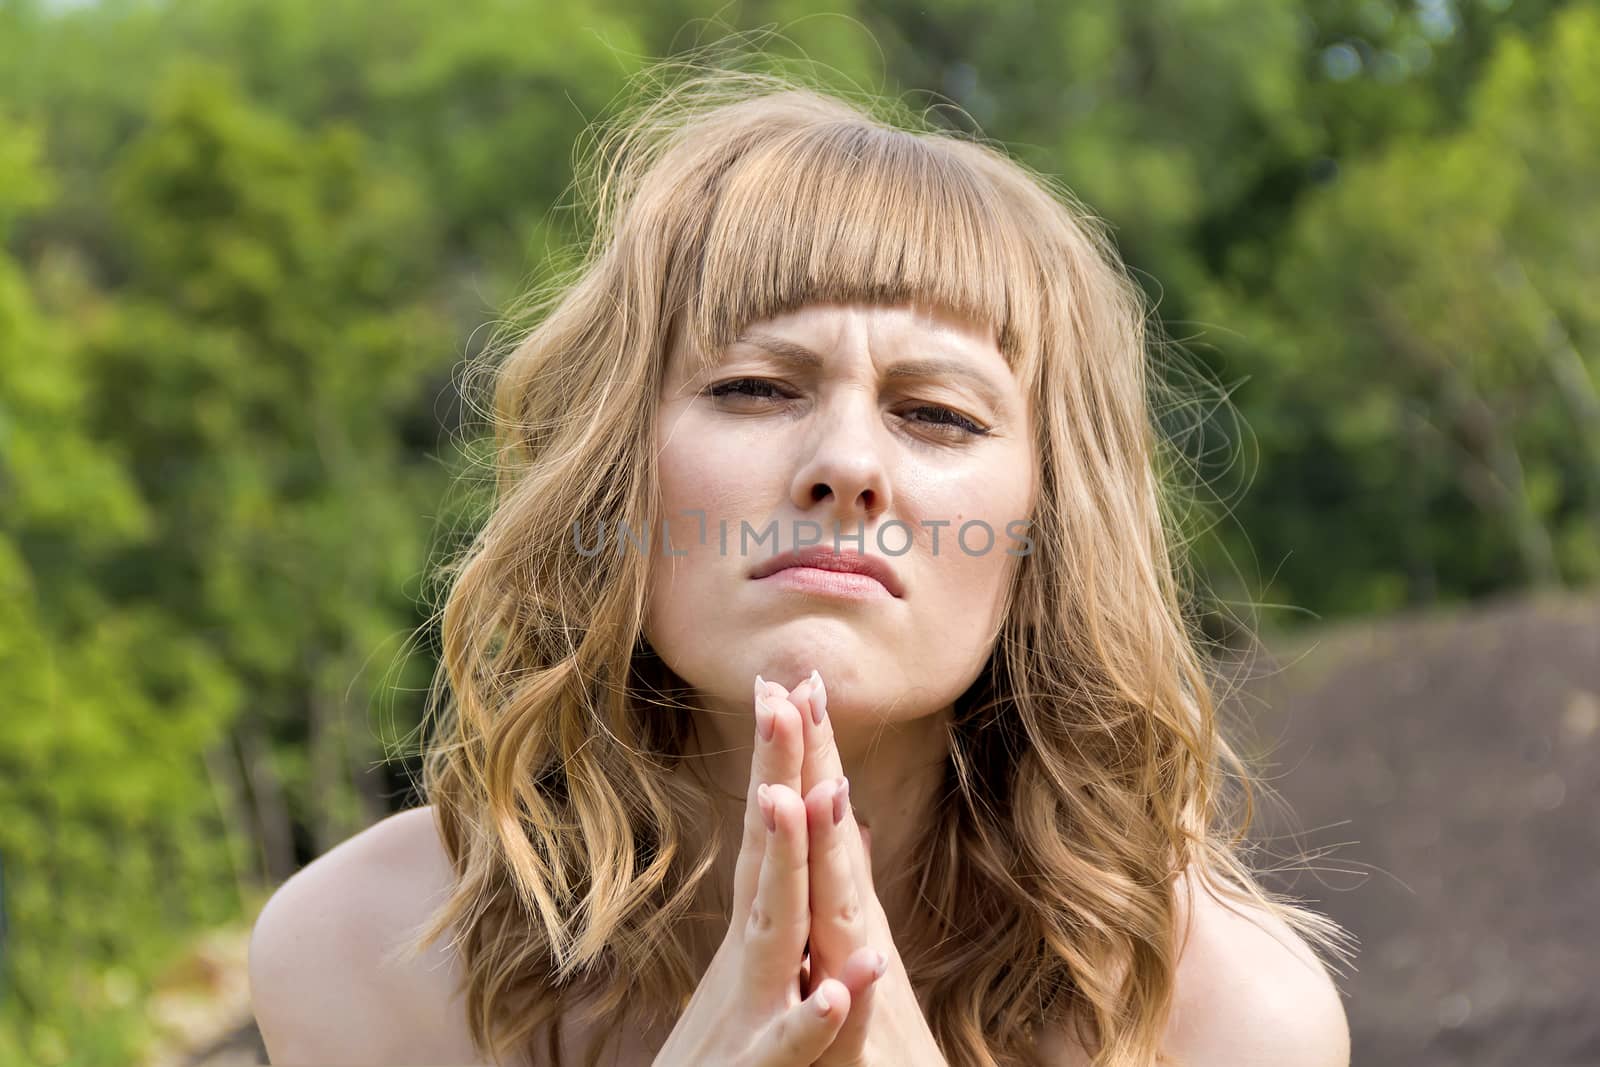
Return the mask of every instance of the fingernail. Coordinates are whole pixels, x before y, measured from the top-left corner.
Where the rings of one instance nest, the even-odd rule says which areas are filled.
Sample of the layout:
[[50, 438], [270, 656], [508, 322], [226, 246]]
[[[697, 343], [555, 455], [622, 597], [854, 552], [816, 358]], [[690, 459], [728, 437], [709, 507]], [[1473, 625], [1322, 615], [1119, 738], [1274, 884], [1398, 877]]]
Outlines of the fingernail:
[[828, 1015], [831, 1010], [831, 1005], [823, 992], [819, 989], [814, 995], [813, 1002], [816, 1010], [819, 1015], [824, 1016]]
[[842, 821], [847, 804], [849, 783], [847, 778], [841, 776], [833, 798], [833, 821], [836, 826]]
[[819, 673], [815, 668], [809, 677], [812, 682], [811, 700], [813, 723], [821, 726], [826, 712], [826, 691]]
[[885, 954], [880, 951], [877, 954], [877, 960], [874, 972], [876, 977], [881, 978], [886, 971], [887, 965], [887, 960]]
[[764, 821], [770, 833], [776, 833], [777, 829], [775, 815], [775, 809], [769, 793], [767, 785], [763, 782], [758, 788], [758, 804], [761, 810]]
[[766, 704], [764, 697], [758, 697], [756, 703], [755, 717], [759, 733], [763, 740], [772, 741], [775, 731], [775, 714], [772, 708]]

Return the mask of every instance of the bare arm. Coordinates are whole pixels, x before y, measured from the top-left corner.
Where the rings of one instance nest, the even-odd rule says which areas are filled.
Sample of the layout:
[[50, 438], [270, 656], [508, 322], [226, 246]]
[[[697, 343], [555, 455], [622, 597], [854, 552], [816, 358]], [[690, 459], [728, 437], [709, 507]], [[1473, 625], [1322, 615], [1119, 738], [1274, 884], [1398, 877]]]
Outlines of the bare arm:
[[434, 834], [431, 809], [416, 809], [390, 817], [334, 848], [285, 882], [263, 908], [252, 932], [248, 964], [253, 1008], [271, 1064], [392, 1065], [407, 1063], [468, 1063], [479, 1059], [468, 1043], [454, 986], [458, 975], [438, 946], [409, 966], [383, 963], [383, 955], [422, 918], [445, 884], [441, 857], [423, 835]]
[[[1162, 1042], [1163, 1052], [1185, 1067], [1350, 1067], [1350, 1034], [1341, 996], [1328, 973], [1301, 937], [1278, 919], [1238, 904], [1231, 911], [1197, 886], [1195, 921], [1179, 963], [1173, 1009]], [[1040, 1035], [1041, 1060], [1053, 1067], [1089, 1067], [1092, 1057], [1061, 1027], [1049, 1027]], [[1180, 922], [1187, 922], [1184, 893], [1178, 894]]]
[[1200, 888], [1195, 894], [1196, 922], [1179, 967], [1177, 998], [1164, 1047], [1190, 1067], [1350, 1067], [1350, 1035], [1342, 998], [1331, 977], [1303, 939], [1277, 917], [1238, 904], [1229, 910]]

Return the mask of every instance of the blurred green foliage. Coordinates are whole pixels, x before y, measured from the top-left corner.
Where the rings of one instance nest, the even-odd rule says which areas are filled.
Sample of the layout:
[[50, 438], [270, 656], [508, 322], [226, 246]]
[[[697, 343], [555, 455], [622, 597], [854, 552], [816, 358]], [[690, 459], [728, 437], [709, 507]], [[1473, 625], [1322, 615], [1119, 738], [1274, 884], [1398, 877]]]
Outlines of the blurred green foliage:
[[134, 1063], [151, 1034], [142, 1006], [189, 932], [245, 913], [261, 890], [405, 800], [387, 749], [416, 724], [431, 649], [398, 654], [423, 617], [426, 567], [471, 506], [450, 494], [462, 414], [452, 374], [515, 295], [540, 279], [583, 226], [564, 200], [578, 137], [644, 62], [739, 28], [778, 24], [794, 47], [857, 85], [932, 106], [939, 120], [993, 136], [1109, 220], [1171, 334], [1232, 391], [1226, 404], [1164, 412], [1175, 441], [1209, 485], [1187, 528], [1217, 622], [1262, 604], [1261, 628], [1600, 578], [1600, 310], [1600, 8], [1526, 0], [986, 4], [757, 2], [718, 10], [672, 0], [645, 9], [600, 2], [260, 0], [62, 4], [0, 0], [0, 678], [0, 875], [8, 924], [0, 970], [0, 1063]]

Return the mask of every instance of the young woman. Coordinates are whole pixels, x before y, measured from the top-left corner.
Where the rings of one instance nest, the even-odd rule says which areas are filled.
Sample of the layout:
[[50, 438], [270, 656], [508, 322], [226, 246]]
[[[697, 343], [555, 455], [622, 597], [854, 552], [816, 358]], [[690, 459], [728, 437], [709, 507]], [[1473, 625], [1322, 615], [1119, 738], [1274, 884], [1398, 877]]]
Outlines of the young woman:
[[1347, 936], [1328, 919], [1264, 891], [1242, 859], [1224, 780], [1250, 781], [1218, 727], [1210, 674], [1184, 610], [1181, 562], [1171, 552], [1169, 458], [1153, 418], [1155, 326], [1105, 233], [1061, 192], [982, 141], [932, 130], [773, 76], [703, 72], [660, 91], [591, 156], [597, 238], [580, 270], [538, 305], [539, 322], [494, 369], [497, 503], [468, 553], [452, 565], [424, 807], [392, 817], [315, 861], [278, 891], [256, 925], [251, 962], [256, 1011], [273, 1062], [733, 1065], [1047, 1064], [1344, 1067], [1349, 1041], [1340, 997], [1317, 951], [1342, 954]]

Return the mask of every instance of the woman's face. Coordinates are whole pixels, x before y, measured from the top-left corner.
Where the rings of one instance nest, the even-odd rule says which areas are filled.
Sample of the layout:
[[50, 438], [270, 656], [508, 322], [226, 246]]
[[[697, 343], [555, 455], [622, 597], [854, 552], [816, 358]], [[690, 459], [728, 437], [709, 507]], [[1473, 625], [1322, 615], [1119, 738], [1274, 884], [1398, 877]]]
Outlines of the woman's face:
[[[757, 673], [792, 689], [815, 667], [826, 681], [835, 728], [921, 717], [949, 706], [977, 677], [991, 651], [1012, 570], [1027, 549], [1036, 464], [1028, 401], [988, 330], [945, 313], [908, 305], [816, 304], [751, 325], [708, 374], [694, 379], [681, 347], [669, 353], [658, 421], [660, 487], [671, 545], [652, 530], [646, 637], [667, 665], [697, 691], [707, 707], [748, 716]], [[759, 576], [796, 548], [834, 552], [842, 554], [861, 553], [891, 569], [886, 581], [797, 566]]]

